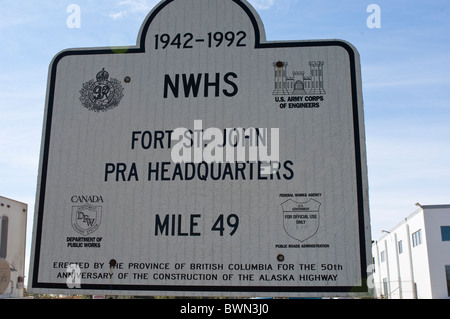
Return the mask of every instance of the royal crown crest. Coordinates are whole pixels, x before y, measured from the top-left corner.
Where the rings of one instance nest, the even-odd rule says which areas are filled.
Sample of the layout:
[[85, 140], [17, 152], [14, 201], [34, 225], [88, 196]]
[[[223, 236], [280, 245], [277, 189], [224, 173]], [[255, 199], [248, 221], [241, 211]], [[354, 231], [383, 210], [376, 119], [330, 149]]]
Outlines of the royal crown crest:
[[109, 73], [103, 68], [96, 76], [96, 80], [93, 79], [88, 82], [84, 83], [82, 88], [80, 91], [80, 100], [83, 106], [90, 110], [97, 112], [110, 110], [118, 106], [123, 96], [123, 92], [124, 88], [122, 87], [121, 82], [113, 78], [109, 79]]

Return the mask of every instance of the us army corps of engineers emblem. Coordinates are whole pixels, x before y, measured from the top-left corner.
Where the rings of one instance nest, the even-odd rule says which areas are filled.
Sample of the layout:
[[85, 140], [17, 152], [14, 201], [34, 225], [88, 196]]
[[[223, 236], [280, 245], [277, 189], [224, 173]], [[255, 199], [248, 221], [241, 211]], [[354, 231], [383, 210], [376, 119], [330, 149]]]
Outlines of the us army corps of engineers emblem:
[[123, 96], [123, 88], [120, 82], [116, 79], [112, 78], [109, 81], [109, 74], [104, 68], [96, 75], [96, 81], [93, 79], [88, 82], [84, 83], [80, 93], [81, 95], [80, 100], [83, 106], [90, 110], [97, 112], [109, 110], [118, 106]]

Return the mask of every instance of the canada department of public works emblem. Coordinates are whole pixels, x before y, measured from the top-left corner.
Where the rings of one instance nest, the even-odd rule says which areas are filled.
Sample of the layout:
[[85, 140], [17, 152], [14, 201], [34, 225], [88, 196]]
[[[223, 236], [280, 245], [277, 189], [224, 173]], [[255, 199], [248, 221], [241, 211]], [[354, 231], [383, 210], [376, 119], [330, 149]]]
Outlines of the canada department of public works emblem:
[[92, 233], [97, 230], [100, 225], [102, 216], [102, 206], [95, 206], [88, 204], [80, 206], [72, 206], [72, 216], [71, 220], [73, 229], [82, 235], [86, 236]]
[[319, 225], [319, 208], [321, 204], [317, 200], [311, 199], [305, 202], [297, 202], [291, 199], [289, 199], [281, 204], [283, 211], [283, 223], [286, 233], [291, 237], [302, 242], [312, 237], [317, 233]]
[[103, 68], [96, 76], [96, 81], [93, 79], [88, 82], [84, 83], [80, 93], [81, 95], [80, 100], [83, 106], [90, 110], [97, 112], [110, 110], [118, 106], [123, 96], [123, 91], [124, 89], [119, 81], [113, 78], [109, 79], [109, 73]]

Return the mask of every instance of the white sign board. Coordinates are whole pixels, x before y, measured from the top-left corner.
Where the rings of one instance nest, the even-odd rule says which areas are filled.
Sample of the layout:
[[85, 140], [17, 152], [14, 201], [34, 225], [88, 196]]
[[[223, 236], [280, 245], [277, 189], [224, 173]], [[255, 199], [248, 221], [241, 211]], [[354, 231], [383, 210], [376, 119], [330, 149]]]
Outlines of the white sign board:
[[55, 292], [80, 294], [173, 295], [299, 295], [307, 293], [342, 295], [366, 291], [367, 263], [370, 246], [366, 163], [359, 58], [355, 48], [343, 41], [266, 42], [262, 22], [248, 2], [236, 0], [171, 0], [161, 2], [147, 17], [140, 31], [137, 47], [113, 49], [109, 48], [71, 49], [59, 53], [51, 63], [37, 198], [32, 262], [29, 289], [35, 292]]

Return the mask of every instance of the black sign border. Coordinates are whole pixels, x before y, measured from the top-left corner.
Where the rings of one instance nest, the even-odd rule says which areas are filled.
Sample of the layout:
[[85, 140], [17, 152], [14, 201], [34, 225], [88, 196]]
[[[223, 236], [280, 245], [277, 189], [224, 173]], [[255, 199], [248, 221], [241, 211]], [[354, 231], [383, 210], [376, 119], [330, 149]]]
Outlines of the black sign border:
[[[243, 293], [247, 292], [270, 293], [364, 293], [368, 292], [367, 280], [366, 239], [363, 179], [358, 97], [358, 81], [356, 69], [356, 58], [354, 50], [347, 42], [336, 40], [309, 41], [275, 42], [261, 42], [261, 35], [258, 22], [250, 8], [240, 0], [231, 0], [241, 7], [245, 11], [252, 23], [255, 34], [255, 49], [276, 48], [337, 46], [346, 50], [349, 54], [351, 79], [353, 118], [353, 123], [355, 147], [356, 180], [357, 190], [360, 255], [361, 277], [361, 286], [279, 286], [226, 286], [162, 285], [82, 284], [76, 289], [69, 289], [67, 284], [38, 282], [44, 213], [45, 194], [48, 168], [49, 150], [51, 135], [52, 118], [57, 68], [59, 61], [66, 56], [87, 55], [118, 54], [114, 48], [78, 50], [66, 50], [55, 56], [50, 67], [50, 77], [48, 93], [43, 142], [44, 146], [40, 173], [39, 202], [37, 216], [37, 230], [35, 236], [35, 244], [32, 279], [32, 289], [37, 288], [65, 290], [78, 294], [81, 290], [110, 291], [131, 291], [200, 292], [230, 292]], [[152, 12], [145, 22], [141, 30], [139, 47], [130, 48], [121, 54], [136, 53], [144, 53], [146, 36], [151, 23], [160, 11], [175, 0], [167, 0], [158, 5]]]

